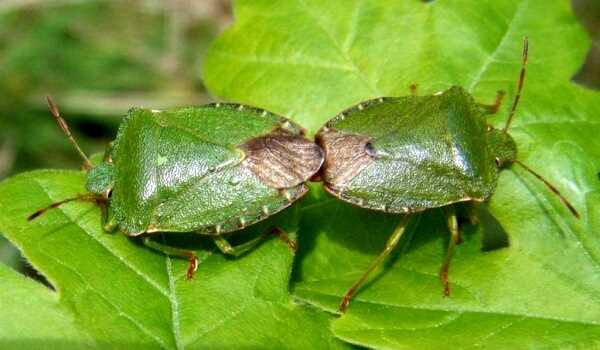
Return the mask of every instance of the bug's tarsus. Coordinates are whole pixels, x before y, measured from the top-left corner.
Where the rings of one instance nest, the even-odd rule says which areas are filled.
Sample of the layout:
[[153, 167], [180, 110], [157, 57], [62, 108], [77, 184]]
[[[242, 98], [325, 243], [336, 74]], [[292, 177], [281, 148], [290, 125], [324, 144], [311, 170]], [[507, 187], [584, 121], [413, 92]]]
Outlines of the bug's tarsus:
[[449, 274], [449, 264], [444, 264], [441, 269], [440, 272], [440, 279], [442, 283], [443, 287], [443, 294], [445, 297], [449, 297], [450, 295]]
[[84, 167], [87, 171], [92, 168], [92, 163], [80, 147], [73, 136], [64, 118], [60, 115], [60, 111], [57, 105], [54, 101], [50, 95], [46, 97], [49, 109], [51, 113], [54, 117], [57, 123], [62, 130], [65, 135], [77, 151], [82, 158], [84, 162]]
[[272, 227], [270, 230], [270, 234], [274, 235], [287, 244], [290, 250], [294, 252], [297, 250], [297, 244], [295, 240], [290, 239], [287, 233], [281, 229], [277, 227]]
[[418, 84], [411, 84], [409, 87], [410, 91], [412, 96], [417, 96], [418, 90]]
[[189, 265], [186, 274], [186, 279], [190, 281], [193, 277], [198, 268], [199, 263], [198, 259], [194, 253], [190, 252], [188, 254]]
[[345, 313], [353, 296], [354, 296], [362, 284], [363, 283], [359, 284], [356, 284], [346, 291], [338, 307], [338, 309], [341, 313]]
[[524, 83], [526, 71], [526, 67], [528, 60], [528, 39], [526, 36], [524, 39], [521, 69], [518, 83], [517, 92], [514, 99], [509, 115], [507, 119], [506, 124], [503, 130], [506, 133], [510, 126], [512, 122], [518, 103], [520, 99], [522, 90]]
[[65, 199], [57, 202], [55, 202], [44, 208], [40, 209], [28, 216], [27, 221], [31, 221], [39, 217], [47, 212], [52, 209], [55, 209], [67, 203], [75, 201], [89, 201], [99, 203], [101, 200], [101, 198], [95, 195], [89, 194], [82, 194], [74, 197]]
[[541, 175], [520, 161], [515, 159], [515, 163], [519, 165], [538, 179], [544, 183], [549, 190], [559, 197], [561, 201], [578, 220], [580, 215], [573, 205], [568, 201], [566, 197], [561, 194], [559, 190]]

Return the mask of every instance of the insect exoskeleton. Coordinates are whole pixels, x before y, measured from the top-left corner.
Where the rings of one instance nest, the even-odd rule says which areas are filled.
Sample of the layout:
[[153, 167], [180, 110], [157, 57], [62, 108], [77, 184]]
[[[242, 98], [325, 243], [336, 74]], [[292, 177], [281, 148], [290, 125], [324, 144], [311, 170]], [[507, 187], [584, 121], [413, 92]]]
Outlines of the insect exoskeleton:
[[304, 195], [308, 190], [305, 184], [320, 168], [324, 159], [321, 147], [304, 137], [303, 129], [287, 118], [259, 109], [238, 104], [219, 103], [161, 111], [139, 108], [131, 109], [120, 126], [116, 139], [107, 150], [102, 164], [93, 166], [72, 136], [55, 103], [48, 98], [50, 109], [62, 129], [84, 160], [84, 166], [88, 171], [87, 192], [51, 205], [32, 214], [29, 219], [33, 219], [50, 209], [75, 200], [93, 201], [102, 206], [104, 227], [107, 231], [117, 229], [130, 236], [142, 236], [146, 245], [169, 254], [190, 258], [189, 278], [198, 266], [193, 252], [164, 246], [148, 238], [155, 233], [190, 232], [211, 236], [222, 252], [238, 256], [247, 251], [263, 239], [265, 234], [234, 248], [222, 236], [269, 217], [287, 207]]
[[525, 38], [521, 71], [518, 87], [510, 113], [504, 129], [496, 129], [487, 123], [486, 114], [495, 113], [501, 104], [503, 93], [499, 92], [493, 105], [478, 104], [464, 88], [455, 86], [443, 92], [427, 96], [417, 96], [415, 86], [411, 86], [413, 94], [408, 96], [379, 98], [364, 102], [337, 115], [318, 132], [316, 140], [326, 153], [321, 175], [326, 190], [338, 198], [361, 207], [405, 215], [389, 239], [384, 250], [367, 269], [366, 273], [345, 293], [338, 309], [344, 311], [352, 298], [373, 270], [378, 266], [397, 244], [411, 218], [418, 213], [431, 208], [444, 208], [451, 237], [440, 272], [445, 296], [450, 294], [448, 275], [450, 261], [455, 245], [461, 241], [457, 218], [456, 204], [460, 203], [472, 209], [492, 196], [496, 188], [499, 171], [516, 163], [542, 181], [578, 217], [576, 210], [551, 184], [517, 159], [517, 146], [508, 132], [523, 86], [527, 60], [528, 42]]

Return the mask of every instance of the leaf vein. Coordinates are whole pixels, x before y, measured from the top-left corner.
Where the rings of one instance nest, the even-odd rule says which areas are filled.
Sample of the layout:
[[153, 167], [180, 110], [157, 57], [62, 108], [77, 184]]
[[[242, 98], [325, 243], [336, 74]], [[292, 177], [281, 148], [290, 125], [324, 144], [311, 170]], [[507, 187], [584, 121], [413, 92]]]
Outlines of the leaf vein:
[[332, 44], [332, 45], [352, 68], [352, 70], [359, 80], [370, 90], [372, 94], [378, 96], [382, 95], [376, 85], [371, 83], [353, 60], [331, 33], [321, 22], [319, 18], [313, 13], [305, 3], [304, 0], [297, 0], [306, 14], [310, 17], [317, 26], [328, 38]]
[[472, 347], [478, 347], [485, 346], [484, 342], [496, 336], [504, 331], [509, 328], [522, 321], [526, 319], [525, 315], [516, 320], [511, 320], [501, 327], [497, 329], [493, 330], [473, 344]]
[[[165, 253], [165, 259], [166, 271], [168, 276], [169, 284], [169, 298], [171, 309], [171, 324], [174, 338], [177, 349], [184, 349], [181, 339], [180, 321], [179, 308], [179, 304], [177, 298], [175, 287], [175, 280], [173, 275], [171, 258]], [[164, 235], [163, 240], [164, 242]]]
[[350, 20], [350, 28], [342, 46], [342, 50], [347, 53], [352, 46], [356, 37], [358, 30], [358, 25], [361, 11], [363, 5], [363, 1], [357, 1], [355, 6], [353, 10], [352, 16]]
[[[596, 326], [600, 327], [600, 321], [584, 321], [571, 319], [560, 317], [554, 317], [529, 313], [520, 314], [486, 309], [473, 309], [461, 308], [463, 309], [449, 307], [449, 308], [436, 307], [435, 305], [414, 305], [383, 302], [368, 300], [361, 300], [360, 298], [356, 298], [354, 303], [360, 303], [384, 306], [389, 307], [403, 308], [417, 310], [439, 312], [445, 312], [466, 313], [502, 316], [518, 317], [522, 318], [569, 323], [579, 324], [586, 326]], [[323, 292], [314, 292], [321, 295], [338, 299], [342, 296]], [[296, 296], [296, 297], [309, 303], [313, 303], [312, 300]]]
[[53, 260], [57, 263], [62, 266], [66, 269], [71, 271], [78, 276], [80, 280], [84, 287], [83, 291], [88, 291], [93, 293], [105, 301], [108, 305], [116, 310], [118, 314], [127, 320], [131, 323], [137, 328], [152, 339], [153, 339], [164, 349], [169, 349], [169, 347], [165, 344], [163, 340], [156, 336], [149, 330], [137, 321], [131, 316], [126, 312], [116, 305], [110, 301], [110, 299], [87, 282], [87, 279], [73, 267], [63, 262], [59, 259], [51, 255], [47, 254], [42, 250], [41, 253], [51, 260]]
[[519, 18], [524, 6], [529, 0], [524, 0], [518, 4], [517, 8], [514, 13], [510, 21], [507, 26], [506, 30], [498, 43], [496, 47], [486, 58], [483, 64], [480, 69], [475, 75], [471, 81], [467, 90], [472, 93], [474, 87], [481, 81], [482, 77], [488, 69], [490, 65], [496, 60], [496, 56], [504, 45], [506, 41], [512, 32], [512, 30], [517, 19]]
[[[61, 212], [76, 226], [84, 232], [102, 247], [105, 249], [119, 261], [124, 265], [135, 273], [139, 276], [146, 282], [159, 291], [163, 295], [168, 298], [168, 292], [164, 289], [154, 280], [131, 264], [110, 247], [103, 242], [97, 237], [94, 235], [89, 233], [77, 220], [73, 218], [69, 215], [61, 208], [56, 208]], [[54, 201], [49, 194], [39, 181], [39, 180], [34, 178], [33, 180], [39, 187], [47, 196], [50, 201]]]
[[215, 51], [214, 53], [218, 55], [244, 63], [257, 64], [284, 65], [304, 66], [313, 68], [329, 70], [354, 71], [354, 67], [339, 64], [322, 60], [316, 60], [312, 58], [302, 57], [303, 61], [281, 59], [267, 56], [244, 56], [244, 57], [223, 51]]

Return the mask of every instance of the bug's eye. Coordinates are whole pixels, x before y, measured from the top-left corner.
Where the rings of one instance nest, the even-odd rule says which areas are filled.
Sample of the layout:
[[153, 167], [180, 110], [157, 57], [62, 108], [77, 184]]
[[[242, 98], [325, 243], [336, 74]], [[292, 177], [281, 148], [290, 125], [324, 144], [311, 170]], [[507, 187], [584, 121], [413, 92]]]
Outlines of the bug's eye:
[[375, 148], [371, 142], [367, 142], [365, 145], [365, 151], [368, 155], [372, 157], [376, 157], [377, 156], [377, 152]]

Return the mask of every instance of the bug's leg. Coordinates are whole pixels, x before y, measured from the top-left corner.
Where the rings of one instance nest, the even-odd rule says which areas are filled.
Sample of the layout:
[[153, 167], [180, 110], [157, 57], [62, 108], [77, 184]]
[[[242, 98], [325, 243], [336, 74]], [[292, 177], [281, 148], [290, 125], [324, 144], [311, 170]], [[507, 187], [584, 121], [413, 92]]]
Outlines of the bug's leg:
[[395, 248], [403, 234], [411, 217], [410, 215], [405, 215], [400, 223], [398, 224], [389, 238], [384, 249], [369, 266], [364, 274], [356, 281], [352, 287], [347, 290], [343, 296], [338, 308], [339, 312], [345, 312], [352, 298], [366, 281], [371, 272], [376, 269], [393, 250]]
[[417, 96], [418, 90], [418, 84], [411, 84], [409, 87], [410, 91], [412, 96]]
[[218, 236], [213, 237], [213, 240], [218, 248], [222, 253], [236, 257], [242, 256], [255, 247], [265, 239], [267, 235], [266, 234], [262, 234], [249, 241], [242, 244], [236, 246], [232, 246], [224, 237]]
[[102, 226], [104, 231], [108, 233], [112, 233], [115, 232], [118, 226], [118, 223], [110, 206], [108, 202], [104, 202], [106, 203], [101, 204], [102, 214]]
[[212, 237], [216, 245], [222, 253], [236, 257], [242, 256], [254, 248], [263, 241], [271, 235], [276, 235], [280, 239], [286, 243], [291, 250], [295, 251], [297, 247], [296, 242], [290, 239], [285, 231], [275, 227], [270, 229], [266, 232], [247, 242], [234, 246], [231, 245], [226, 239], [221, 236]]
[[108, 163], [113, 163], [112, 158], [112, 151], [114, 147], [114, 142], [110, 142], [105, 150], [103, 157], [103, 160]]
[[446, 254], [444, 258], [442, 266], [440, 270], [440, 279], [444, 287], [444, 296], [450, 296], [449, 276], [448, 278], [450, 262], [452, 258], [454, 251], [455, 247], [461, 240], [456, 213], [454, 206], [450, 205], [445, 208], [446, 212], [446, 219], [448, 228], [451, 234]]
[[480, 203], [478, 202], [473, 201], [469, 203], [467, 211], [468, 218], [471, 225], [475, 225], [479, 223], [479, 218], [478, 214], [479, 208]]
[[194, 252], [187, 250], [166, 245], [166, 244], [157, 242], [149, 238], [151, 237], [143, 237], [142, 241], [144, 245], [154, 250], [162, 253], [168, 256], [178, 257], [186, 259], [189, 261], [189, 264], [186, 276], [188, 280], [192, 279], [194, 274], [198, 268], [198, 260]]
[[287, 244], [290, 250], [294, 252], [297, 250], [297, 242], [289, 238], [288, 234], [283, 230], [277, 227], [272, 227], [274, 228], [271, 228], [269, 233], [276, 236], [282, 241]]
[[109, 191], [103, 195], [97, 197], [97, 202], [101, 210], [101, 222], [103, 230], [108, 233], [113, 233], [118, 228], [118, 223], [110, 206], [109, 199]]
[[502, 104], [503, 99], [505, 95], [505, 91], [499, 90], [496, 95], [495, 101], [492, 105], [486, 104], [478, 104], [482, 107], [490, 114], [494, 114], [497, 113]]

